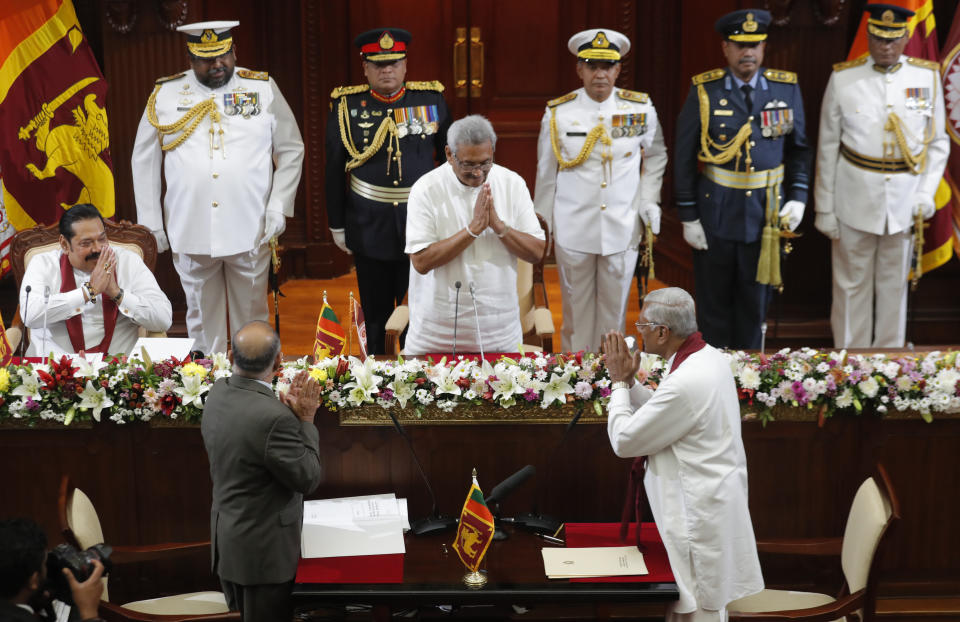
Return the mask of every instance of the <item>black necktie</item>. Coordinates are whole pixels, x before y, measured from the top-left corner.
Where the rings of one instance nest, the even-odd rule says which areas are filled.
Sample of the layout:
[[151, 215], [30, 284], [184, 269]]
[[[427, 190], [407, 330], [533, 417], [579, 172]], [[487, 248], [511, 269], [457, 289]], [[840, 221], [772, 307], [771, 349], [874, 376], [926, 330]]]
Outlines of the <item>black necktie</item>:
[[750, 111], [752, 110], [752, 100], [751, 95], [753, 87], [748, 84], [744, 84], [741, 88], [743, 93], [747, 109]]

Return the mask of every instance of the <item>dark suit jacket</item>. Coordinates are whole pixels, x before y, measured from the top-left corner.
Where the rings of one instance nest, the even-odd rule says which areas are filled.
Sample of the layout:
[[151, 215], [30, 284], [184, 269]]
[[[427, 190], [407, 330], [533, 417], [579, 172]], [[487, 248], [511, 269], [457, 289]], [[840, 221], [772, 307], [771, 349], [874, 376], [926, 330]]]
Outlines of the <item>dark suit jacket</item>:
[[26, 610], [6, 600], [0, 600], [0, 622], [37, 622], [40, 618], [32, 614]]
[[206, 401], [202, 422], [202, 435], [209, 458], [213, 489], [211, 516], [212, 569], [223, 579], [242, 585], [282, 583], [293, 579], [299, 555], [303, 502], [303, 495], [314, 491], [322, 478], [319, 460], [319, 433], [314, 424], [301, 422], [289, 408], [278, 401], [271, 390], [254, 380], [237, 376], [215, 382]]

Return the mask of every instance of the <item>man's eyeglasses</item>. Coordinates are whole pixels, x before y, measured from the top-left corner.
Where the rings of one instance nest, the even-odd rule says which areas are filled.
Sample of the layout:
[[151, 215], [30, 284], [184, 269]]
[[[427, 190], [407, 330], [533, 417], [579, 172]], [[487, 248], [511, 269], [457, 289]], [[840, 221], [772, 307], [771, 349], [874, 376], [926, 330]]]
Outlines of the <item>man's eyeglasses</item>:
[[492, 159], [479, 163], [461, 162], [454, 153], [453, 158], [461, 169], [467, 172], [484, 171], [489, 171], [493, 165], [493, 161]]
[[664, 325], [659, 323], [653, 322], [647, 322], [643, 323], [635, 322], [635, 325], [638, 330], [642, 329], [644, 327], [655, 327], [660, 326], [667, 327]]

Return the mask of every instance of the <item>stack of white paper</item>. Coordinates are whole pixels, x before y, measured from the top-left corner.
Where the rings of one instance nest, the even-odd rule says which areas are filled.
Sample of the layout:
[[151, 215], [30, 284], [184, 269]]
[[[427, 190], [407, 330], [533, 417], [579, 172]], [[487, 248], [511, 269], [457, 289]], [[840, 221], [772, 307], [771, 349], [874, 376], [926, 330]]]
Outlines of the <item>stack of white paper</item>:
[[640, 575], [647, 575], [648, 571], [643, 560], [643, 556], [636, 546], [617, 547], [548, 548], [542, 548], [546, 576], [551, 579], [562, 579], [596, 577]]
[[301, 553], [303, 558], [314, 558], [405, 553], [403, 534], [409, 527], [406, 499], [398, 499], [391, 493], [386, 494], [308, 501], [304, 502], [304, 516], [301, 540]]

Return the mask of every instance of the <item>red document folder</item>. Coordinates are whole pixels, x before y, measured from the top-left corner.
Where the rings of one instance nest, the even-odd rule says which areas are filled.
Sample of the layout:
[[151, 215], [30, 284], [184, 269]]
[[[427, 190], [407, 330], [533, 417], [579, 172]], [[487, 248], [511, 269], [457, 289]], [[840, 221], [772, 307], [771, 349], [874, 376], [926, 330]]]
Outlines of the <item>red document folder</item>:
[[[674, 577], [668, 561], [667, 555], [655, 523], [643, 523], [641, 527], [641, 542], [644, 547], [643, 554], [649, 575], [583, 578], [569, 579], [573, 582], [611, 582], [615, 583], [638, 582], [674, 582]], [[565, 530], [567, 548], [618, 546], [636, 543], [635, 533], [636, 523], [631, 524], [626, 542], [622, 542], [619, 535], [620, 523], [566, 523]]]
[[376, 555], [322, 558], [300, 558], [295, 579], [295, 583], [403, 583], [403, 554]]

